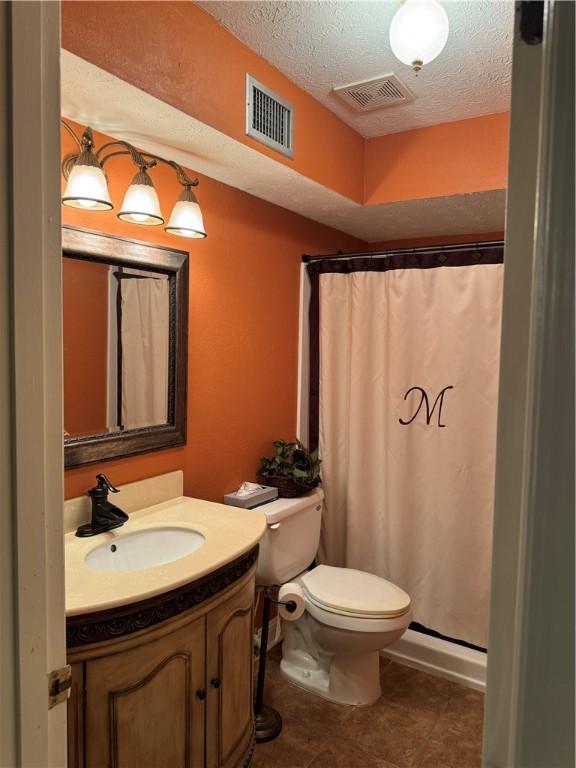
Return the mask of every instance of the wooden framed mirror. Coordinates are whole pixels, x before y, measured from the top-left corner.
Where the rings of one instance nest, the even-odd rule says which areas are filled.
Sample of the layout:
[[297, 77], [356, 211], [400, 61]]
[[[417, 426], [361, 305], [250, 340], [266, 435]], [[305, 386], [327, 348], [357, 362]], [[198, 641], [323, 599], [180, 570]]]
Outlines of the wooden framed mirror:
[[188, 292], [188, 252], [66, 226], [63, 230], [64, 440], [65, 468], [73, 467], [185, 444], [186, 439]]

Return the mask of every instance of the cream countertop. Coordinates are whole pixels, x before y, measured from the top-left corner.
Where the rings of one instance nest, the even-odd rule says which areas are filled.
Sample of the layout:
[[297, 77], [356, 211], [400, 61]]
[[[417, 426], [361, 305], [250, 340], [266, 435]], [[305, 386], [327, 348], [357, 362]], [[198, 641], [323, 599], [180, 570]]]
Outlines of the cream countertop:
[[[196, 580], [232, 561], [255, 546], [266, 531], [266, 517], [260, 510], [246, 510], [221, 504], [181, 496], [130, 513], [130, 519], [120, 528], [88, 538], [78, 538], [70, 531], [65, 537], [66, 577], [66, 615], [70, 616], [90, 613], [137, 602], [171, 590]], [[118, 538], [141, 529], [173, 524], [200, 532], [206, 538], [203, 546], [189, 555], [169, 563], [136, 571], [101, 571], [88, 567], [84, 561], [88, 552], [106, 542], [112, 543]]]

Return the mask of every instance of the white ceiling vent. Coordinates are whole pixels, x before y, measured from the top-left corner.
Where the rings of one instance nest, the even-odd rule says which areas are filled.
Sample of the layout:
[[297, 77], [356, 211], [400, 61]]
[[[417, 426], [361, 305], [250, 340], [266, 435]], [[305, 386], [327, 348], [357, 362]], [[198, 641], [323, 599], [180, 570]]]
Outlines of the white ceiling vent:
[[363, 112], [410, 102], [414, 100], [414, 96], [407, 86], [394, 74], [390, 73], [379, 77], [334, 88], [334, 93], [356, 111]]
[[289, 157], [293, 157], [293, 131], [294, 111], [291, 105], [249, 75], [247, 75], [246, 86], [246, 134]]

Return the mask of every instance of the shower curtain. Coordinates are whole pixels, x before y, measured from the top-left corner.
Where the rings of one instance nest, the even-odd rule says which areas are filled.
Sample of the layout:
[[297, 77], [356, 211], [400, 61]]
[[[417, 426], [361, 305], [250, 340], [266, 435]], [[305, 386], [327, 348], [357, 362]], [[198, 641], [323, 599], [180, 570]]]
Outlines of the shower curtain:
[[133, 276], [121, 281], [121, 330], [122, 352], [122, 405], [121, 409], [122, 423], [126, 429], [167, 423], [168, 393], [169, 328], [169, 282], [166, 276], [160, 275], [154, 278]]
[[382, 258], [327, 259], [307, 265], [311, 281], [311, 343], [310, 443], [319, 444], [326, 504], [319, 557], [322, 562], [370, 571], [403, 587], [411, 597], [415, 622], [449, 637], [486, 648], [489, 597], [503, 263], [501, 248], [415, 254], [404, 253]]

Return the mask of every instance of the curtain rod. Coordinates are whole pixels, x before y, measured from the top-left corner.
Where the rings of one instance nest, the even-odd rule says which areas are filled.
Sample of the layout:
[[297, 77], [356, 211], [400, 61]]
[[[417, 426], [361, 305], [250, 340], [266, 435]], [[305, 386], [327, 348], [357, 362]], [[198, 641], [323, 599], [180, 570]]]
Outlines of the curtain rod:
[[150, 279], [155, 280], [161, 280], [162, 278], [145, 275], [141, 275], [119, 272], [121, 271], [117, 271], [112, 273], [117, 280], [127, 280], [131, 279], [142, 280]]
[[479, 241], [479, 242], [432, 246], [399, 248], [368, 252], [353, 252], [345, 253], [341, 251], [332, 254], [318, 255], [312, 255], [304, 254], [302, 257], [302, 263], [308, 263], [325, 259], [343, 259], [366, 258], [385, 257], [405, 253], [411, 253], [415, 254], [439, 251], [452, 251], [477, 250], [486, 248], [503, 247], [505, 241], [499, 240], [494, 241]]

